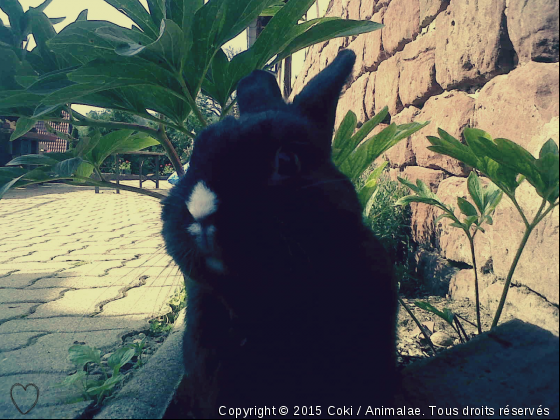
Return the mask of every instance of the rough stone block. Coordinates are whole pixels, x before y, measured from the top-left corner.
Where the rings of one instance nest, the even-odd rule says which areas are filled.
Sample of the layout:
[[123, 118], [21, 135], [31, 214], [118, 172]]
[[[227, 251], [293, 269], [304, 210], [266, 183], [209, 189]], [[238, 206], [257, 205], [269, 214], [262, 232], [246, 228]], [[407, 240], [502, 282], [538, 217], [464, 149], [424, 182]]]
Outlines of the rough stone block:
[[401, 64], [399, 86], [399, 95], [403, 106], [413, 105], [420, 106], [425, 103], [427, 99], [434, 95], [438, 95], [444, 91], [436, 81], [435, 56], [435, 32], [431, 32], [423, 36], [419, 37], [414, 41], [406, 45], [401, 55]]
[[383, 29], [383, 48], [391, 55], [403, 49], [405, 44], [413, 40], [420, 33], [420, 9], [419, 0], [392, 0], [389, 4], [385, 13], [383, 21], [385, 25]]
[[[364, 66], [367, 71], [375, 71], [381, 62], [387, 58], [388, 56], [383, 47], [382, 40], [383, 30], [379, 30], [361, 35], [365, 38], [364, 61]], [[371, 21], [379, 23], [383, 23], [383, 19], [386, 9], [387, 8], [382, 8], [372, 16]]]
[[364, 107], [364, 99], [366, 96], [366, 91], [370, 74], [364, 74], [348, 88], [339, 100], [336, 117], [335, 127], [338, 127], [350, 109], [356, 114], [358, 122], [362, 123], [368, 120]]
[[436, 64], [436, 80], [446, 90], [473, 85], [478, 85], [486, 82], [498, 74], [506, 73], [514, 67], [514, 51], [507, 34], [506, 20], [504, 13], [506, 0], [474, 0], [470, 1], [458, 1], [452, 2], [445, 12], [439, 14], [436, 20], [437, 43], [435, 56]]
[[375, 82], [376, 74], [377, 73], [373, 72], [369, 74], [369, 79], [366, 88], [366, 93], [364, 101], [365, 110], [367, 115], [368, 119], [372, 118], [375, 114]]
[[494, 137], [508, 138], [526, 148], [528, 144], [552, 118], [558, 117], [560, 97], [559, 90], [559, 63], [542, 63], [530, 62], [517, 68], [509, 74], [496, 77], [484, 86], [476, 101], [476, 109], [474, 119], [475, 126], [488, 132]]
[[439, 13], [443, 11], [449, 6], [450, 0], [420, 0], [420, 27], [423, 28], [429, 26]]
[[519, 62], [533, 61], [546, 62], [558, 62], [559, 58], [559, 4], [557, 0], [527, 0], [523, 1], [515, 0], [507, 0], [507, 7], [506, 11], [508, 30], [509, 35], [518, 56]]
[[382, 110], [386, 106], [388, 106], [390, 115], [397, 115], [403, 108], [398, 92], [400, 69], [400, 54], [397, 54], [381, 63], [376, 74], [375, 87], [375, 114]]
[[[415, 155], [412, 149], [412, 144], [411, 137], [402, 140], [386, 152], [384, 156], [389, 162], [390, 166], [394, 168], [402, 168], [406, 166], [414, 166], [417, 164]], [[419, 109], [413, 106], [405, 108], [402, 112], [391, 118], [391, 122], [398, 125], [410, 123], [418, 119], [415, 117], [420, 113]]]
[[450, 157], [433, 152], [427, 149], [430, 144], [425, 136], [438, 136], [438, 128], [442, 128], [457, 139], [460, 139], [464, 128], [471, 126], [474, 116], [474, 110], [475, 100], [464, 93], [459, 91], [450, 91], [440, 95], [431, 97], [424, 105], [421, 112], [417, 117], [417, 121], [432, 121], [429, 125], [420, 131], [412, 135], [412, 146], [416, 159], [418, 165], [429, 168], [436, 169], [442, 169], [455, 175], [463, 176], [467, 176], [469, 171], [464, 164]]

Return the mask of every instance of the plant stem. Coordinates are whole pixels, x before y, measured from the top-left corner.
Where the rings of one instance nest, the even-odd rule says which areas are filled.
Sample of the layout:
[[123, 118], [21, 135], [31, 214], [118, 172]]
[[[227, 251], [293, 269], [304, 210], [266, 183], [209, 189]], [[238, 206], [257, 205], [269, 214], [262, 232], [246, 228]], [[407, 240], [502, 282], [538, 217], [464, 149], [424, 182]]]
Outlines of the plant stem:
[[183, 76], [179, 72], [176, 76], [181, 86], [183, 93], [188, 100], [188, 102], [192, 109], [195, 114], [204, 127], [208, 126], [208, 124], [192, 96], [187, 87]]
[[437, 354], [436, 350], [430, 338], [424, 330], [424, 327], [415, 316], [408, 306], [402, 299], [399, 295], [398, 299], [400, 303], [405, 309], [417, 325], [429, 344], [435, 356], [435, 354]]
[[[507, 296], [513, 275], [529, 237], [533, 230], [536, 225], [537, 224], [533, 223], [529, 225], [524, 234], [513, 261], [507, 276], [504, 286], [501, 298], [492, 323], [491, 329], [494, 329], [497, 325], [501, 315]], [[536, 221], [540, 215], [542, 209], [542, 205], [535, 218]]]
[[114, 122], [106, 121], [102, 121], [91, 119], [78, 113], [74, 111], [73, 113], [78, 115], [77, 119], [72, 121], [72, 124], [76, 126], [88, 126], [105, 128], [110, 129], [128, 129], [147, 133], [157, 138], [158, 134], [158, 130], [139, 124], [131, 123]]
[[178, 155], [175, 149], [167, 136], [163, 123], [160, 123], [159, 131], [158, 129], [157, 134], [157, 138], [160, 143], [164, 148], [178, 176], [181, 177], [183, 176], [185, 172]]
[[220, 121], [225, 117], [227, 116], [231, 109], [237, 101], [237, 97], [236, 97], [223, 109], [219, 118]]
[[471, 236], [467, 230], [467, 234], [469, 241], [471, 251], [471, 255], [473, 266], [475, 281], [475, 294], [476, 308], [477, 324], [478, 334], [482, 334], [480, 311], [479, 287], [477, 267], [475, 252], [474, 243], [474, 239], [476, 232]]

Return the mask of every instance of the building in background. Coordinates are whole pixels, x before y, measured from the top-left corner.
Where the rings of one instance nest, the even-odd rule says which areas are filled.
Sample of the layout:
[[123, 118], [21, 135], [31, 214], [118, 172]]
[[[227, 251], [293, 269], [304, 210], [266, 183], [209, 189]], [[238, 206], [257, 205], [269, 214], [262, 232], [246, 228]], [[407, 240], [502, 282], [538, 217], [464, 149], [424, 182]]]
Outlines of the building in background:
[[[5, 166], [6, 163], [18, 156], [29, 154], [39, 154], [51, 152], [64, 152], [68, 150], [67, 140], [49, 132], [46, 128], [44, 122], [40, 121], [27, 133], [14, 141], [10, 141], [10, 137], [16, 127], [17, 117], [4, 117], [0, 116], [0, 166]], [[54, 123], [50, 123], [53, 128], [58, 131], [65, 134], [70, 134], [72, 130], [72, 126], [69, 120], [69, 116], [67, 112], [63, 111], [61, 116], [69, 122]]]

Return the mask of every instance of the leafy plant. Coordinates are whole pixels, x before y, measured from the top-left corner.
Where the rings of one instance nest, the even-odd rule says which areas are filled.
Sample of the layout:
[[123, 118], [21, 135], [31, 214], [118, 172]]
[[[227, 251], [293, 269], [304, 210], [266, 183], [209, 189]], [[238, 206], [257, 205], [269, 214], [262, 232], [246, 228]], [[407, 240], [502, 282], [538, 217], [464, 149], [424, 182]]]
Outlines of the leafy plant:
[[[478, 279], [478, 275], [474, 245], [474, 238], [478, 231], [484, 232], [482, 225], [485, 223], [492, 225], [493, 221], [492, 216], [503, 195], [502, 191], [497, 188], [494, 184], [489, 184], [487, 188], [483, 188], [478, 177], [474, 171], [469, 174], [467, 183], [469, 193], [476, 207], [468, 201], [462, 197], [457, 198], [458, 207], [464, 216], [462, 223], [455, 213], [454, 208], [443, 203], [421, 180], [417, 180], [416, 185], [399, 177], [399, 181], [413, 191], [417, 195], [411, 195], [401, 198], [395, 205], [406, 205], [414, 202], [432, 205], [444, 211], [433, 223], [436, 224], [445, 217], [452, 220], [451, 226], [462, 229], [466, 235], [469, 241], [474, 272], [475, 294], [476, 306], [477, 326], [479, 334], [482, 332], [480, 317], [480, 309]], [[450, 324], [452, 323], [446, 319]]]
[[[475, 274], [475, 288], [477, 299], [477, 316], [479, 333], [481, 332], [478, 297], [478, 286], [473, 237], [479, 229], [484, 232], [482, 223], [493, 224], [492, 215], [503, 194], [508, 196], [518, 211], [525, 225], [525, 231], [507, 275], [501, 298], [492, 323], [492, 328], [497, 326], [503, 309], [514, 272], [531, 233], [540, 222], [558, 205], [559, 187], [559, 156], [558, 147], [551, 138], [541, 148], [538, 158], [533, 157], [527, 150], [512, 141], [500, 138], [494, 139], [483, 130], [468, 128], [463, 131], [467, 144], [463, 144], [443, 130], [439, 129], [439, 137], [428, 136], [431, 145], [428, 149], [457, 159], [476, 169], [488, 177], [499, 189], [490, 184], [487, 188], [482, 188], [479, 179], [473, 171], [470, 175], [467, 182], [468, 189], [475, 205], [462, 198], [458, 198], [458, 206], [465, 217], [462, 223], [454, 214], [454, 210], [443, 203], [419, 180], [416, 185], [401, 179], [416, 195], [403, 198], [399, 204], [403, 205], [412, 202], [421, 202], [438, 207], [444, 212], [436, 221], [444, 217], [453, 220], [452, 226], [463, 229], [469, 239]], [[530, 183], [541, 198], [542, 202], [532, 221], [528, 220], [515, 195], [517, 188], [525, 179]]]
[[[334, 17], [314, 19], [298, 23], [315, 0], [297, 0], [282, 5], [276, 0], [178, 0], [149, 0], [147, 11], [139, 0], [104, 0], [131, 19], [135, 25], [131, 30], [109, 22], [87, 20], [87, 10], [82, 11], [76, 20], [57, 34], [44, 10], [51, 0], [25, 12], [16, 0], [1, 0], [0, 7], [8, 16], [11, 25], [0, 27], [0, 53], [4, 58], [0, 76], [0, 111], [2, 115], [19, 117], [13, 139], [24, 134], [39, 120], [61, 122], [61, 109], [70, 113], [72, 125], [128, 130], [148, 136], [162, 145], [176, 172], [181, 176], [184, 171], [177, 152], [169, 140], [167, 129], [174, 129], [192, 138], [196, 135], [184, 123], [192, 113], [204, 127], [209, 123], [196, 100], [201, 93], [219, 106], [220, 119], [226, 116], [235, 105], [235, 91], [238, 81], [253, 71], [273, 64], [308, 46], [334, 38], [353, 36], [379, 29], [383, 25], [369, 21], [346, 20]], [[261, 14], [273, 16], [251, 48], [229, 59], [223, 49], [224, 45], [243, 31]], [[157, 128], [135, 123], [101, 121], [82, 115], [71, 108], [73, 103], [124, 111], [157, 124]], [[70, 169], [63, 174], [56, 173], [54, 178], [96, 185], [85, 173], [78, 173], [77, 155], [57, 161]], [[1, 191], [38, 180], [22, 170], [4, 171]], [[27, 45], [20, 42], [32, 34], [37, 46], [31, 51], [26, 51]], [[132, 189], [145, 195], [146, 190]], [[154, 111], [162, 117], [153, 116]], [[100, 181], [105, 186], [111, 183]]]
[[[136, 365], [141, 366], [142, 362], [141, 357], [145, 343], [143, 339], [141, 342], [121, 347], [108, 357], [106, 362], [107, 366], [102, 362], [100, 350], [84, 345], [74, 345], [69, 348], [69, 360], [77, 367], [77, 372], [64, 379], [58, 386], [78, 386], [82, 393], [82, 400], [95, 400], [98, 405], [106, 398], [110, 396], [122, 382], [126, 377], [120, 372], [124, 365], [130, 362], [133, 357], [137, 357]], [[101, 371], [102, 378], [99, 379], [92, 374], [96, 370]]]
[[[0, 184], [3, 180], [8, 180], [8, 185], [16, 177], [18, 178], [14, 184], [20, 180], [26, 185], [56, 180], [61, 180], [69, 182], [101, 186], [108, 186], [128, 190], [136, 190], [132, 187], [105, 182], [100, 170], [101, 165], [112, 153], [124, 153], [141, 149], [158, 144], [156, 140], [144, 133], [131, 130], [118, 130], [102, 136], [97, 131], [92, 137], [85, 137], [80, 140], [74, 149], [63, 153], [49, 153], [34, 155], [26, 155], [15, 158], [5, 165], [9, 166], [32, 165], [36, 167], [30, 171], [20, 168], [0, 168]], [[94, 170], [102, 181], [96, 181], [89, 178]], [[161, 194], [150, 191], [146, 194], [159, 198], [163, 198]], [[8, 190], [0, 188], [0, 197]]]
[[354, 184], [358, 186], [357, 190], [359, 199], [364, 209], [364, 215], [368, 216], [371, 206], [368, 205], [378, 187], [380, 176], [387, 165], [385, 161], [374, 170], [360, 187], [358, 181], [362, 175], [373, 163], [379, 156], [402, 140], [426, 126], [429, 122], [419, 123], [415, 122], [401, 125], [392, 124], [365, 141], [366, 137], [388, 116], [388, 107], [384, 107], [379, 113], [369, 120], [356, 132], [357, 122], [356, 114], [352, 110], [348, 112], [335, 133], [332, 149], [332, 155], [333, 161], [340, 171], [347, 175]]

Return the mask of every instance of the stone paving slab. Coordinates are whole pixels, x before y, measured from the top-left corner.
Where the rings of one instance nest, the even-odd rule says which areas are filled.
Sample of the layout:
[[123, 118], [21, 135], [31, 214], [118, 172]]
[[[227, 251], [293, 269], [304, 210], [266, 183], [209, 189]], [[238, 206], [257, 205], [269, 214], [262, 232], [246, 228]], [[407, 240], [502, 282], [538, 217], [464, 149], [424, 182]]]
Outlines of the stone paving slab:
[[[20, 383], [24, 386], [30, 383], [35, 384], [39, 389], [39, 398], [36, 406], [27, 414], [23, 415], [19, 413], [13, 404], [10, 398], [0, 398], [0, 415], [4, 418], [12, 418], [16, 419], [23, 418], [27, 419], [44, 418], [75, 418], [80, 415], [90, 402], [82, 402], [71, 404], [66, 403], [70, 398], [79, 396], [78, 389], [62, 388], [56, 387], [56, 384], [62, 381], [68, 375], [65, 373], [55, 373], [47, 374], [43, 373], [41, 374], [24, 374], [4, 376], [0, 377], [0, 395], [10, 395], [10, 389], [14, 384]], [[14, 399], [22, 411], [27, 411], [36, 399], [36, 392], [32, 387], [28, 387], [28, 391], [24, 391], [21, 387], [16, 387], [13, 392], [14, 394]]]
[[[96, 347], [105, 352], [112, 351], [122, 345], [123, 336], [149, 329], [148, 321], [168, 310], [168, 300], [182, 284], [182, 277], [165, 252], [161, 235], [161, 204], [157, 199], [123, 191], [119, 194], [102, 189], [100, 194], [95, 194], [93, 188], [68, 186], [60, 183], [9, 191], [0, 202], [0, 215], [3, 231], [0, 240], [0, 418], [24, 418], [14, 407], [9, 394], [12, 385], [34, 383], [40, 388], [40, 398], [37, 405], [25, 418], [78, 418], [89, 403], [64, 404], [72, 393], [69, 389], [53, 387], [73, 371], [74, 367], [67, 359], [69, 347], [77, 343]], [[21, 391], [23, 399], [29, 391]]]
[[5, 303], [0, 305], [0, 322], [1, 322], [16, 318], [20, 318], [29, 314], [31, 309], [37, 307], [37, 303]]
[[[130, 331], [123, 329], [106, 331], [83, 331], [63, 333], [51, 333], [40, 337], [28, 346], [12, 351], [2, 352], [2, 359], [0, 359], [0, 370], [3, 376], [21, 373], [44, 372], [70, 372], [76, 369], [68, 359], [68, 349], [73, 345], [79, 343], [100, 349], [108, 350], [122, 344], [122, 336]], [[57, 357], [50, 356], [55, 354]]]

